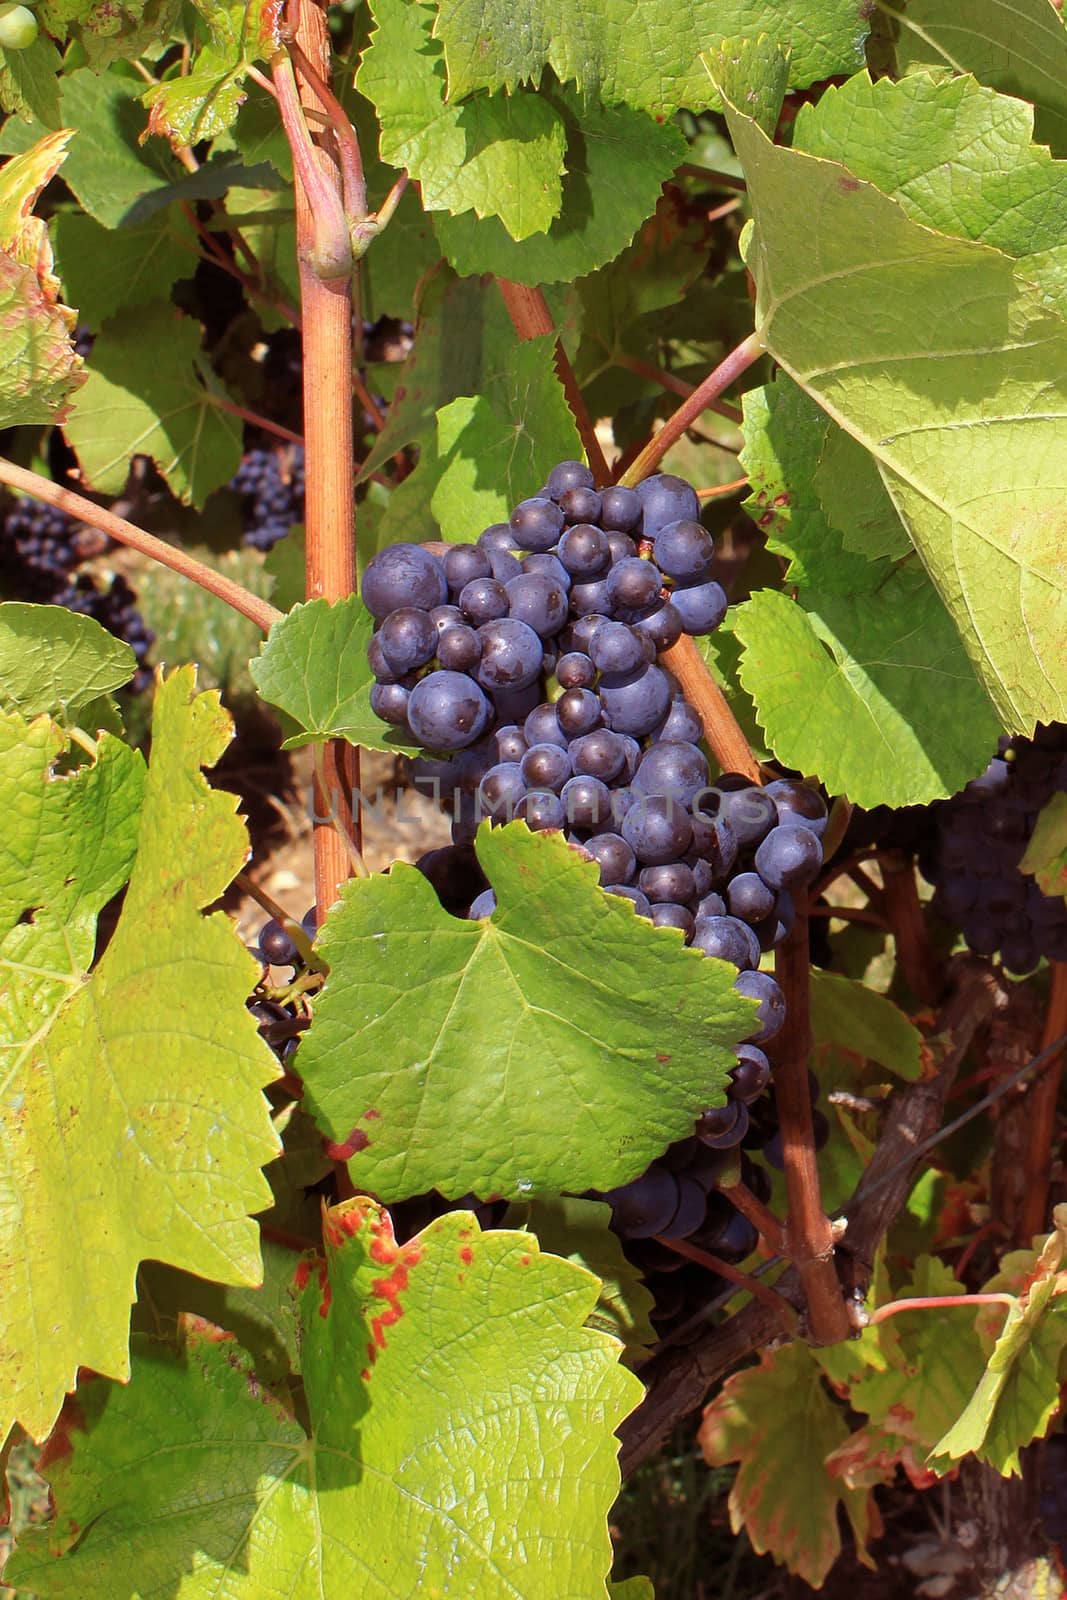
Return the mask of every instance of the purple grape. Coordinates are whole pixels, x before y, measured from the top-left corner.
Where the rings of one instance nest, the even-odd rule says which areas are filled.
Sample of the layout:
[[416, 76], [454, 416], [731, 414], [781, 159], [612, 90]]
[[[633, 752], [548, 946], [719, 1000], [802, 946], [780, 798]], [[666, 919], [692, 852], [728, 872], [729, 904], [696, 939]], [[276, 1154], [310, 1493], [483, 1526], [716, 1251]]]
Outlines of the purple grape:
[[559, 723], [554, 704], [542, 702], [529, 713], [524, 722], [523, 731], [528, 748], [538, 744], [552, 743], [565, 748], [569, 742]]
[[595, 481], [592, 471], [584, 463], [574, 460], [566, 460], [556, 465], [549, 474], [546, 484], [546, 492], [551, 499], [558, 501], [570, 491], [577, 489], [592, 489]]
[[470, 581], [459, 594], [459, 607], [465, 619], [477, 626], [506, 617], [509, 612], [509, 597], [504, 585], [494, 578], [478, 578]]
[[540, 497], [533, 497], [520, 503], [512, 512], [509, 525], [515, 545], [526, 551], [540, 552], [552, 550], [557, 544], [564, 525], [563, 513], [551, 499]]
[[448, 601], [448, 587], [442, 563], [415, 543], [398, 543], [378, 552], [365, 571], [362, 584], [362, 598], [367, 608], [378, 621], [399, 608], [411, 606], [427, 611]]
[[654, 559], [657, 567], [670, 578], [691, 582], [704, 574], [714, 557], [714, 543], [711, 536], [699, 521], [682, 519], [662, 525], [654, 535]]
[[679, 477], [668, 474], [657, 474], [644, 480], [637, 488], [636, 492], [642, 506], [642, 532], [646, 538], [653, 538], [662, 527], [677, 520], [699, 521], [700, 512], [699, 499], [691, 486]]
[[481, 658], [481, 641], [477, 631], [464, 623], [447, 628], [441, 635], [437, 644], [437, 656], [439, 664], [444, 669], [473, 674]]
[[638, 557], [628, 557], [614, 564], [608, 582], [614, 606], [642, 610], [660, 601], [662, 578], [658, 568], [651, 561]]
[[626, 764], [626, 748], [620, 736], [607, 729], [598, 729], [573, 741], [571, 751], [575, 774], [584, 774], [598, 778], [610, 784], [622, 773]]
[[672, 701], [666, 718], [650, 735], [655, 742], [687, 743], [697, 745], [704, 736], [703, 724], [699, 715], [684, 698], [677, 698]]
[[434, 607], [429, 613], [440, 636], [448, 628], [455, 625], [466, 625], [465, 618], [457, 606], [449, 604]]
[[517, 819], [525, 821], [532, 831], [551, 831], [562, 830], [565, 824], [565, 813], [560, 797], [556, 794], [545, 790], [529, 791], [517, 805], [515, 814]]
[[544, 657], [540, 638], [526, 623], [509, 617], [485, 623], [479, 630], [482, 644], [482, 654], [477, 673], [478, 681], [483, 688], [517, 690], [532, 685], [539, 677]]
[[706, 814], [719, 817], [728, 822], [736, 838], [739, 850], [750, 850], [758, 846], [777, 823], [777, 809], [773, 799], [762, 789], [747, 783], [744, 788], [724, 791], [720, 780], [712, 789], [706, 804], [702, 801], [699, 808]]
[[695, 930], [693, 913], [681, 904], [660, 902], [651, 904], [651, 919], [656, 927], [672, 927], [681, 931], [686, 943], [690, 941]]
[[579, 523], [567, 529], [560, 539], [558, 549], [558, 559], [573, 578], [583, 582], [605, 575], [610, 563], [610, 547], [607, 535], [598, 527], [584, 523]]
[[599, 493], [591, 487], [575, 486], [558, 497], [558, 501], [568, 523], [573, 525], [583, 523], [595, 524], [599, 518], [601, 506], [601, 498]]
[[382, 684], [395, 682], [403, 673], [396, 672], [390, 665], [383, 650], [379, 637], [376, 633], [370, 640], [367, 650], [367, 659], [373, 675], [378, 682]]
[[717, 893], [711, 892], [700, 899], [696, 912], [697, 921], [728, 916], [725, 899]]
[[769, 974], [753, 970], [747, 971], [742, 970], [733, 984], [739, 993], [757, 1001], [756, 1025], [747, 1041], [761, 1046], [779, 1033], [785, 1021], [786, 1009], [785, 997], [779, 985]]
[[671, 601], [660, 601], [641, 614], [626, 613], [626, 618], [639, 634], [651, 642], [657, 652], [665, 651], [675, 644], [686, 630], [680, 613]]
[[567, 591], [559, 582], [543, 573], [523, 573], [505, 584], [510, 616], [526, 623], [541, 637], [558, 633], [566, 621], [569, 609]]
[[692, 828], [689, 814], [678, 803], [665, 796], [649, 796], [627, 813], [621, 828], [622, 835], [642, 864], [657, 865], [678, 859], [689, 847], [692, 837]]
[[385, 722], [401, 727], [407, 726], [407, 709], [410, 691], [401, 684], [376, 682], [370, 690], [369, 702], [372, 711]]
[[555, 675], [559, 684], [564, 690], [588, 688], [595, 682], [596, 670], [588, 655], [573, 650], [561, 655], [557, 662]]
[[680, 617], [685, 633], [694, 636], [701, 636], [714, 632], [722, 622], [728, 608], [728, 600], [725, 591], [718, 582], [710, 581], [704, 583], [674, 587], [671, 596], [671, 603]]
[[450, 547], [442, 558], [446, 580], [451, 591], [458, 593], [473, 579], [488, 577], [492, 575], [491, 563], [486, 548], [471, 544], [459, 544]]
[[636, 914], [651, 920], [651, 907], [645, 895], [632, 885], [619, 884], [604, 885], [604, 893], [628, 899], [633, 904]]
[[750, 927], [732, 916], [721, 917], [705, 917], [697, 919], [693, 942], [694, 947], [701, 949], [705, 955], [730, 962], [741, 971], [757, 968], [760, 957], [758, 942]]
[[589, 654], [598, 672], [613, 675], [628, 675], [636, 672], [647, 664], [644, 644], [632, 629], [624, 624], [613, 621], [606, 621], [597, 630], [590, 643]]
[[271, 919], [263, 925], [258, 938], [258, 947], [266, 963], [275, 966], [287, 966], [297, 964], [300, 960], [297, 948], [291, 936], [282, 924], [275, 919]]
[[480, 893], [471, 904], [468, 915], [470, 920], [481, 920], [489, 917], [495, 912], [497, 904], [495, 894], [492, 888], [488, 888]]
[[[570, 610], [577, 619], [594, 614], [600, 622], [612, 607], [609, 580], [600, 579], [591, 581], [577, 581], [573, 583], [570, 593]], [[574, 644], [569, 644], [567, 648], [574, 648]]]
[[651, 1238], [670, 1224], [678, 1205], [679, 1191], [676, 1177], [654, 1162], [641, 1177], [628, 1184], [607, 1192], [603, 1197], [612, 1207], [612, 1229], [624, 1238]]
[[773, 828], [766, 836], [755, 853], [754, 864], [759, 875], [771, 889], [789, 889], [812, 881], [821, 867], [823, 858], [822, 848], [816, 835], [800, 823]]
[[546, 789], [559, 793], [572, 774], [569, 752], [553, 743], [533, 744], [523, 757], [520, 766], [523, 780], [528, 789]]
[[555, 712], [560, 729], [569, 740], [593, 731], [601, 722], [601, 708], [598, 696], [589, 689], [573, 688], [565, 691], [555, 703]]
[[780, 825], [798, 822], [821, 839], [825, 831], [828, 819], [827, 806], [821, 795], [809, 785], [793, 780], [780, 779], [773, 781], [766, 786], [765, 792], [774, 800]]
[[776, 896], [756, 872], [744, 872], [734, 877], [727, 886], [727, 899], [730, 915], [751, 925], [758, 923], [771, 916], [775, 906]]
[[521, 562], [521, 571], [525, 573], [538, 573], [551, 578], [558, 582], [566, 594], [571, 587], [571, 576], [555, 554], [543, 552], [526, 555]]
[[708, 781], [708, 767], [706, 758], [695, 744], [662, 740], [653, 744], [641, 758], [634, 780], [634, 787], [643, 793], [670, 796], [688, 809]]
[[735, 1148], [746, 1136], [749, 1126], [749, 1115], [746, 1105], [738, 1100], [730, 1100], [725, 1106], [704, 1110], [697, 1122], [697, 1137], [711, 1149], [724, 1150]]
[[656, 666], [648, 666], [616, 683], [601, 681], [598, 687], [606, 724], [617, 732], [640, 738], [650, 733], [666, 714], [670, 705], [670, 684], [664, 672]]
[[636, 884], [652, 903], [674, 903], [683, 904], [694, 899], [694, 886], [692, 870], [684, 863], [677, 860], [665, 863], [641, 868]]
[[769, 1061], [764, 1052], [750, 1042], [737, 1046], [738, 1063], [731, 1073], [730, 1096], [732, 1100], [746, 1104], [750, 1104], [764, 1093], [771, 1080], [771, 1069]]
[[408, 702], [408, 722], [415, 740], [419, 745], [434, 750], [459, 749], [474, 743], [483, 731], [489, 715], [489, 704], [477, 684], [463, 674], [447, 671], [434, 671], [419, 681], [412, 690]]
[[611, 795], [606, 785], [598, 779], [585, 775], [568, 778], [561, 792], [568, 825], [573, 828], [586, 829], [596, 827], [608, 821], [611, 816]]
[[438, 639], [437, 629], [428, 612], [414, 607], [401, 607], [388, 614], [381, 623], [377, 635], [381, 650], [391, 669], [398, 674], [405, 674], [416, 669], [432, 659], [436, 652]]
[[636, 858], [631, 848], [620, 835], [610, 832], [605, 832], [591, 838], [583, 847], [589, 856], [598, 863], [600, 871], [600, 882], [602, 887], [629, 882], [633, 879], [636, 869]]
[[516, 808], [525, 795], [527, 788], [519, 765], [514, 762], [500, 762], [489, 769], [482, 779], [478, 792], [479, 803], [484, 814], [496, 821], [510, 821], [514, 819]]
[[638, 526], [642, 513], [642, 502], [637, 492], [629, 488], [613, 485], [601, 490], [601, 509], [599, 525], [608, 532], [617, 531], [628, 535]]
[[678, 1205], [669, 1225], [660, 1231], [660, 1236], [667, 1239], [684, 1239], [702, 1227], [707, 1211], [707, 1197], [704, 1190], [694, 1179], [683, 1174], [676, 1177], [679, 1191]]

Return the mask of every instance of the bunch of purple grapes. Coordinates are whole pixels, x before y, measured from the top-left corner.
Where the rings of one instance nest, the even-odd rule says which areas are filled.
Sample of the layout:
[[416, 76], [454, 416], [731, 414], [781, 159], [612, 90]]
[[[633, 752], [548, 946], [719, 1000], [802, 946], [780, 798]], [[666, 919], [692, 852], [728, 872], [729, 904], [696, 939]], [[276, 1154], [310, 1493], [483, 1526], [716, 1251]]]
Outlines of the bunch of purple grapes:
[[138, 610], [136, 596], [123, 575], [114, 574], [105, 587], [88, 572], [78, 570], [86, 560], [107, 550], [111, 541], [58, 509], [32, 500], [9, 501], [3, 511], [3, 530], [0, 536], [0, 596], [7, 599], [60, 606], [91, 617], [133, 649], [138, 665], [131, 687], [138, 692], [151, 681], [146, 662], [154, 637]]
[[241, 496], [244, 503], [243, 514], [245, 524], [242, 543], [263, 551], [269, 551], [277, 541], [289, 533], [291, 526], [303, 519], [305, 484], [303, 448], [295, 445], [284, 451], [256, 447], [246, 453], [229, 487]]
[[[792, 890], [806, 888], [822, 866], [827, 804], [811, 786], [783, 778], [761, 788], [735, 772], [711, 779], [699, 716], [659, 657], [683, 635], [712, 633], [727, 612], [726, 593], [712, 575], [714, 542], [700, 522], [698, 496], [681, 478], [658, 474], [636, 488], [597, 488], [586, 466], [566, 461], [552, 471], [545, 488], [471, 543], [447, 547], [440, 556], [413, 544], [383, 550], [367, 568], [361, 592], [377, 624], [368, 652], [376, 681], [370, 696], [374, 711], [425, 752], [412, 766], [416, 785], [430, 785], [452, 812], [455, 846], [466, 852], [479, 824], [523, 820], [534, 831], [557, 831], [598, 869], [602, 890], [630, 900], [636, 914], [679, 932], [684, 942], [737, 968], [736, 988], [759, 1003], [753, 1033], [739, 1049], [725, 1106], [706, 1109], [693, 1132], [633, 1182], [610, 1193], [614, 1227], [648, 1272], [675, 1270], [682, 1261], [662, 1240], [689, 1239], [726, 1259], [741, 1260], [755, 1245], [755, 1230], [714, 1187], [739, 1146], [772, 1148], [778, 1122], [766, 1099], [772, 1072], [763, 1047], [785, 1023], [785, 999], [773, 976], [758, 970], [762, 955], [788, 936], [794, 917]], [[763, 1193], [768, 1174], [744, 1153], [742, 1171], [753, 1192]], [[485, 887], [469, 904], [473, 919], [494, 913], [494, 891]], [[426, 868], [447, 884], [451, 864], [439, 850]]]
[[936, 807], [937, 836], [934, 848], [920, 864], [935, 886], [934, 907], [952, 926], [960, 928], [969, 947], [978, 954], [991, 956], [998, 952], [1006, 968], [1019, 974], [1031, 971], [1042, 956], [1052, 961], [1067, 961], [1067, 900], [1044, 895], [1033, 878], [1019, 869], [1040, 811], [1055, 793], [1067, 791], [1067, 723], [1039, 727], [1031, 740], [1020, 736], [1002, 739], [999, 750], [982, 776], [969, 783], [961, 793]]

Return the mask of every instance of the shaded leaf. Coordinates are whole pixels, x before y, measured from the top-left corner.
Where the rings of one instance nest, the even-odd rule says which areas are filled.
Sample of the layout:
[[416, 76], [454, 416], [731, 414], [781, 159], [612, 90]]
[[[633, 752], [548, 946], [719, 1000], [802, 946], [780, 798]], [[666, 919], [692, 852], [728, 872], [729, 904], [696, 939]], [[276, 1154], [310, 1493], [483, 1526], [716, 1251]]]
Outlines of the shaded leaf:
[[1035, 104], [1037, 137], [1067, 155], [1067, 37], [1060, 12], [1046, 0], [973, 0], [962, 8], [951, 0], [906, 0], [906, 5], [892, 8], [895, 61], [901, 74], [922, 65], [973, 73], [980, 82]]
[[179, 16], [179, 0], [44, 0], [38, 11], [48, 29], [58, 37], [69, 37], [79, 42], [94, 70], [99, 71], [114, 61], [127, 61], [166, 41], [170, 36]]
[[35, 118], [41, 130], [58, 128], [60, 120], [58, 75], [61, 63], [59, 54], [52, 40], [42, 31], [27, 49], [7, 52], [0, 50], [0, 108], [27, 120]]
[[613, 259], [629, 243], [638, 227], [654, 212], [663, 184], [685, 157], [686, 143], [675, 124], [624, 105], [601, 106], [584, 102], [577, 91], [556, 87], [540, 91], [566, 125], [568, 143], [561, 211], [546, 233], [515, 241], [497, 217], [480, 220], [468, 213], [461, 216], [436, 215], [435, 229], [442, 251], [462, 275], [490, 273], [527, 285], [554, 284], [587, 274]]
[[[0, 998], [0, 1045], [6, 1089], [0, 1108], [0, 1272], [7, 1287], [0, 1305], [0, 1434], [17, 1420], [37, 1439], [47, 1434], [80, 1365], [120, 1379], [128, 1374], [127, 1323], [136, 1266], [146, 1256], [225, 1282], [253, 1283], [259, 1278], [258, 1232], [248, 1216], [270, 1200], [259, 1167], [277, 1151], [262, 1090], [278, 1069], [244, 1004], [257, 970], [224, 914], [202, 915], [200, 908], [219, 897], [247, 856], [247, 835], [233, 796], [210, 791], [199, 768], [218, 759], [232, 730], [214, 697], [195, 695], [193, 668], [161, 681], [155, 697], [151, 762], [141, 795], [141, 758], [105, 734], [95, 764], [61, 780], [48, 775], [58, 747], [51, 723], [1, 720], [0, 793], [8, 822], [0, 857], [0, 884], [9, 885], [0, 954], [7, 976]], [[128, 874], [129, 884], [115, 934], [93, 970], [95, 916]], [[29, 902], [33, 920], [19, 920]]]
[[[447, 1196], [500, 1194], [521, 1199], [593, 1187], [606, 1190], [637, 1175], [670, 1142], [689, 1133], [698, 1110], [720, 1099], [736, 1041], [751, 1030], [752, 1004], [732, 990], [733, 969], [685, 947], [674, 930], [655, 929], [621, 900], [598, 889], [597, 870], [556, 836], [531, 833], [519, 822], [478, 834], [478, 856], [497, 894], [493, 917], [472, 923], [448, 915], [424, 875], [406, 864], [348, 885], [317, 944], [331, 969], [300, 1051], [306, 1106], [329, 1139], [351, 1151], [352, 1181], [392, 1201], [436, 1187]], [[478, 1072], [470, 1071], [470, 1038], [479, 1039]]]
[[190, 146], [228, 130], [244, 98], [244, 86], [248, 67], [257, 61], [269, 59], [278, 44], [278, 0], [253, 0], [249, 3], [228, 4], [225, 0], [193, 0], [207, 28], [209, 40], [193, 57], [191, 71], [165, 80], [142, 94], [142, 99], [149, 111], [148, 132], [166, 136], [175, 147]]
[[198, 362], [200, 347], [200, 324], [182, 316], [167, 302], [156, 301], [131, 315], [123, 313], [107, 322], [94, 344], [88, 379], [66, 426], [66, 436], [77, 454], [87, 480], [101, 493], [119, 494], [125, 486], [132, 456], [143, 453], [153, 459], [177, 498], [201, 507], [209, 493], [230, 480], [241, 460], [242, 422], [213, 403], [213, 379], [203, 374]]
[[[214, 1329], [191, 1327], [178, 1357], [139, 1339], [134, 1377], [127, 1389], [88, 1384], [79, 1398], [85, 1422], [67, 1426], [48, 1473], [57, 1505], [56, 1525], [27, 1534], [7, 1574], [45, 1599], [132, 1600], [148, 1570], [160, 1587], [190, 1597], [258, 1597], [274, 1589], [295, 1597], [353, 1594], [376, 1600], [437, 1591], [543, 1600], [605, 1592], [612, 1551], [605, 1518], [620, 1485], [613, 1431], [641, 1397], [638, 1380], [617, 1365], [617, 1343], [582, 1325], [597, 1298], [595, 1277], [539, 1251], [531, 1234], [481, 1233], [467, 1212], [445, 1215], [404, 1246], [396, 1247], [387, 1214], [360, 1197], [327, 1214], [326, 1259], [299, 1268], [303, 1371], [310, 1431], [254, 1380], [241, 1348]], [[72, 1549], [71, 1526], [84, 1531]]]
[[719, 1466], [737, 1460], [740, 1465], [729, 1496], [730, 1523], [736, 1535], [743, 1527], [757, 1553], [768, 1553], [815, 1587], [819, 1587], [842, 1549], [837, 1510], [843, 1506], [852, 1526], [859, 1558], [871, 1566], [865, 1540], [878, 1531], [877, 1513], [867, 1491], [849, 1489], [824, 1464], [849, 1436], [844, 1414], [827, 1393], [811, 1351], [800, 1342], [761, 1354], [759, 1365], [729, 1377], [717, 1398], [706, 1408], [697, 1439], [708, 1465]]
[[85, 213], [61, 212], [54, 218], [53, 229], [58, 269], [67, 299], [77, 309], [80, 322], [95, 332], [109, 318], [130, 308], [159, 300], [180, 277], [191, 277], [196, 269], [196, 246], [193, 228], [180, 211], [170, 206], [133, 225], [109, 230]]
[[67, 723], [77, 723], [80, 713], [98, 698], [125, 685], [136, 671], [136, 658], [130, 646], [115, 637], [92, 618], [61, 607], [9, 602], [0, 604], [0, 707], [30, 719], [45, 713]]
[[812, 1047], [817, 1054], [825, 1050], [853, 1053], [907, 1081], [913, 1081], [921, 1076], [921, 1035], [898, 1006], [886, 997], [860, 983], [833, 972], [813, 968], [810, 980]]

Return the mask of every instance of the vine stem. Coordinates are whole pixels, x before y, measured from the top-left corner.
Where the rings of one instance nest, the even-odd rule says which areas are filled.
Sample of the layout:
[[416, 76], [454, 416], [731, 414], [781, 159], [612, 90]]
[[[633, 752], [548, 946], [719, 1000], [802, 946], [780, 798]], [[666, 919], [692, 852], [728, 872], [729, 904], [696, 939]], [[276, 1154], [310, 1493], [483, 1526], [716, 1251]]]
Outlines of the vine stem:
[[807, 1301], [811, 1337], [816, 1344], [832, 1344], [850, 1337], [851, 1325], [834, 1264], [834, 1241], [831, 1223], [822, 1206], [808, 1078], [808, 1062], [811, 1049], [808, 922], [806, 894], [798, 894], [794, 927], [776, 951], [775, 976], [786, 998], [786, 1020], [772, 1047], [775, 1093], [782, 1138], [784, 1173], [788, 1200], [787, 1249], [796, 1266]]
[[0, 457], [0, 482], [67, 513], [86, 524], [96, 527], [116, 541], [187, 577], [253, 622], [265, 633], [284, 615], [266, 601], [192, 557], [110, 511], [36, 473]]
[[210, 398], [211, 402], [216, 408], [233, 415], [250, 424], [287, 442], [302, 446], [304, 442], [302, 435], [250, 409], [230, 400], [213, 394]]
[[[318, 174], [310, 197], [299, 174], [295, 182], [296, 221], [301, 301], [305, 454], [306, 596], [334, 601], [349, 595], [357, 586], [353, 476], [352, 372], [353, 366], [351, 276], [323, 278], [313, 265], [318, 239], [313, 204], [328, 195], [327, 218], [341, 215], [341, 170], [328, 130], [310, 134], [302, 116], [296, 120], [289, 111], [283, 119], [291, 142], [309, 141], [311, 164]], [[359, 789], [359, 751], [344, 740], [328, 740], [322, 748], [321, 765], [317, 762], [313, 832], [317, 917], [320, 924], [352, 871], [352, 858], [362, 854], [361, 819], [350, 798]], [[299, 7], [296, 37], [303, 55], [315, 66], [319, 78], [328, 82], [330, 57], [325, 12], [319, 4], [306, 0]], [[297, 70], [295, 74], [301, 109], [325, 113], [312, 83]]]
[[771, 1288], [720, 1257], [692, 1244], [688, 1241], [657, 1236], [655, 1242], [700, 1265], [750, 1293], [774, 1313], [792, 1337], [797, 1331], [797, 1318], [792, 1306]]
[[611, 473], [573, 371], [541, 290], [499, 278], [496, 282], [519, 338], [524, 340], [548, 334], [556, 335], [555, 366], [585, 449], [589, 465], [597, 482], [605, 484], [610, 481]]
[[936, 954], [930, 941], [917, 890], [914, 869], [909, 858], [899, 853], [887, 852], [880, 861], [883, 883], [883, 905], [894, 937], [897, 961], [906, 981], [914, 994], [924, 1005], [936, 1005], [944, 984], [944, 965]]
[[763, 784], [763, 775], [745, 736], [732, 711], [720, 686], [711, 673], [692, 637], [683, 634], [674, 645], [661, 653], [660, 662], [677, 680], [690, 704], [701, 718], [706, 739], [723, 771], [743, 773], [754, 784]]
[[657, 468], [664, 456], [702, 412], [741, 376], [757, 360], [765, 353], [759, 335], [754, 331], [731, 351], [668, 419], [618, 480], [623, 486], [634, 487]]
[[[612, 364], [623, 370], [628, 371], [686, 399], [695, 393], [696, 386], [663, 368], [620, 351], [612, 357]], [[738, 424], [742, 419], [742, 412], [739, 408], [717, 398], [712, 398], [704, 407]]]
[[[1062, 1044], [1060, 1050], [1029, 1093], [1029, 1137], [1024, 1157], [1025, 1182], [1018, 1223], [1017, 1243], [1026, 1244], [1046, 1227], [1051, 1159], [1054, 1138], [1057, 1101], [1063, 1067]], [[1067, 964], [1055, 961], [1052, 965], [1051, 991], [1043, 1030], [1042, 1049], [1046, 1050], [1067, 1031]]]
[[984, 1292], [967, 1295], [922, 1297], [908, 1297], [885, 1303], [868, 1316], [868, 1325], [876, 1325], [899, 1313], [920, 1310], [930, 1310], [998, 1304], [1009, 1306], [1015, 1305], [1015, 1297], [1007, 1293], [993, 1292]]
[[758, 1231], [773, 1253], [782, 1253], [785, 1249], [785, 1232], [779, 1220], [741, 1179], [733, 1185], [720, 1184], [719, 1191]]

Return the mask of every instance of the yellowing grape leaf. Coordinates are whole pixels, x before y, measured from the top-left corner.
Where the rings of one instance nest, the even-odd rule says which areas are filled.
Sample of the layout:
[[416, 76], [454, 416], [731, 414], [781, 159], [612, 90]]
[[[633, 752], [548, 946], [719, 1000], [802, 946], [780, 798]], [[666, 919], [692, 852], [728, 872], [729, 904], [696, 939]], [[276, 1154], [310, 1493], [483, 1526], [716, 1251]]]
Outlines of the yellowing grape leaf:
[[298, 1053], [307, 1109], [348, 1159], [353, 1182], [391, 1201], [436, 1187], [447, 1196], [498, 1194], [520, 1199], [592, 1188], [604, 1190], [635, 1177], [669, 1142], [689, 1134], [702, 1106], [720, 1102], [735, 1043], [752, 1031], [752, 1003], [733, 990], [734, 969], [682, 945], [681, 935], [636, 917], [630, 904], [599, 889], [597, 869], [555, 835], [531, 832], [518, 822], [479, 833], [478, 856], [496, 892], [497, 910], [489, 920], [467, 921], [448, 915], [422, 872], [404, 864], [347, 885], [316, 943], [331, 970]]
[[1023, 731], [1067, 715], [1067, 660], [1061, 647], [1067, 624], [1067, 545], [1061, 441], [1067, 349], [1067, 325], [1045, 310], [1038, 291], [1015, 276], [1013, 260], [985, 244], [944, 237], [911, 221], [901, 206], [836, 163], [774, 145], [750, 119], [728, 108], [733, 137], [745, 169], [755, 220], [747, 260], [757, 282], [757, 328], [775, 358], [821, 407], [873, 454], [887, 488], [1004, 725]]
[[1067, 1339], [1067, 1293], [1061, 1277], [1067, 1234], [1067, 1205], [1058, 1205], [1053, 1213], [1054, 1229], [1038, 1251], [1013, 1253], [1003, 1260], [1000, 1273], [983, 1288], [985, 1292], [1007, 1291], [1017, 1296], [1005, 1315], [995, 1307], [997, 1333], [985, 1368], [965, 1410], [933, 1447], [929, 1463], [938, 1473], [948, 1472], [959, 1458], [972, 1453], [1004, 1476], [1020, 1474], [1019, 1450], [1046, 1432], [1060, 1402], [1059, 1365]]
[[167, 136], [175, 147], [191, 145], [224, 132], [233, 123], [244, 97], [244, 86], [249, 65], [269, 58], [279, 44], [277, 28], [279, 7], [276, 0], [253, 0], [249, 3], [228, 4], [223, 0], [193, 0], [208, 34], [208, 41], [195, 53], [191, 72], [169, 78], [145, 92], [142, 98], [149, 111], [148, 132]]
[[7, 602], [0, 604], [0, 706], [29, 719], [45, 713], [65, 723], [76, 723], [80, 714], [97, 700], [130, 681], [137, 667], [133, 648], [107, 631], [93, 618], [69, 611], [66, 607]]
[[[0, 850], [0, 965], [0, 1281], [0, 1437], [18, 1420], [34, 1438], [47, 1434], [80, 1365], [120, 1379], [128, 1374], [128, 1314], [137, 1263], [151, 1257], [224, 1282], [255, 1283], [259, 1274], [257, 1231], [249, 1216], [270, 1200], [260, 1168], [278, 1149], [261, 1089], [278, 1071], [244, 1003], [256, 971], [224, 914], [203, 915], [200, 908], [218, 898], [247, 857], [247, 836], [232, 796], [210, 791], [199, 768], [218, 759], [232, 731], [215, 695], [195, 695], [193, 668], [185, 668], [159, 684], [155, 699], [151, 764], [144, 779], [141, 759], [105, 734], [95, 764], [61, 779], [50, 774], [62, 738], [49, 721], [0, 716], [0, 799], [7, 822]], [[119, 924], [100, 960], [92, 967], [96, 914], [129, 875]]]
[[869, 1491], [851, 1489], [829, 1471], [825, 1461], [849, 1436], [844, 1411], [828, 1394], [812, 1352], [800, 1342], [761, 1355], [759, 1365], [729, 1377], [717, 1398], [706, 1408], [697, 1439], [709, 1466], [740, 1463], [729, 1497], [730, 1521], [735, 1534], [744, 1528], [757, 1553], [767, 1552], [817, 1589], [842, 1549], [837, 1510], [842, 1506], [852, 1527], [858, 1556], [866, 1565], [874, 1566], [866, 1551], [867, 1540], [879, 1531], [878, 1515]]
[[139, 1339], [129, 1388], [86, 1384], [47, 1469], [58, 1509], [55, 1525], [26, 1533], [4, 1576], [47, 1600], [135, 1600], [145, 1580], [185, 1600], [344, 1597], [387, 1600], [434, 1594], [521, 1600], [606, 1596], [612, 1552], [606, 1519], [619, 1485], [614, 1430], [641, 1397], [641, 1384], [618, 1364], [618, 1342], [582, 1325], [598, 1294], [593, 1274], [541, 1252], [527, 1232], [480, 1232], [470, 1213], [450, 1212], [402, 1247], [395, 1244], [389, 1218], [368, 1199], [356, 1198], [326, 1214], [326, 1258], [298, 1268], [307, 1427], [255, 1380], [249, 1359], [230, 1337], [204, 1324], [192, 1326], [178, 1355]]

